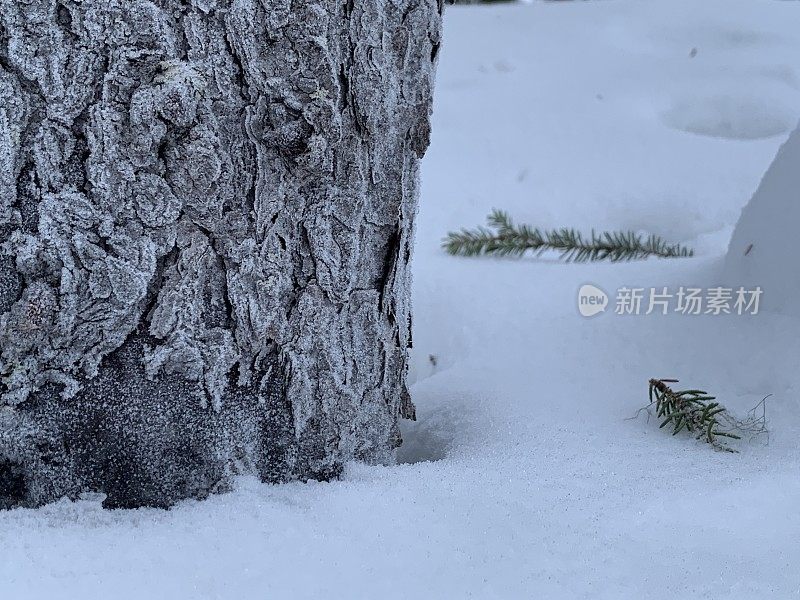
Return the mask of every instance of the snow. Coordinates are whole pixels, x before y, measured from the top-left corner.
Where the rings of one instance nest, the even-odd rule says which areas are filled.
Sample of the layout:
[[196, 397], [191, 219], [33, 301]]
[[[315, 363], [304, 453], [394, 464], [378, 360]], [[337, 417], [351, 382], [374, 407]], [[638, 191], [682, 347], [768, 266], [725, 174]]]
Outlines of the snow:
[[800, 277], [792, 276], [797, 267], [789, 248], [800, 226], [800, 204], [797, 200], [797, 194], [800, 189], [800, 171], [797, 167], [800, 162], [800, 127], [790, 136], [779, 152], [753, 197], [743, 211], [732, 238], [726, 262], [726, 280], [744, 282], [751, 287], [757, 284], [770, 292], [764, 306], [778, 312], [800, 316]]
[[[415, 328], [412, 376], [419, 421], [405, 425], [401, 464], [387, 468], [350, 464], [340, 482], [268, 486], [243, 477], [236, 491], [170, 510], [102, 511], [96, 498], [0, 514], [0, 599], [228, 599], [289, 597], [664, 598], [786, 598], [800, 593], [800, 526], [800, 406], [795, 378], [800, 354], [797, 315], [783, 309], [786, 294], [798, 289], [796, 271], [771, 260], [778, 246], [765, 246], [746, 273], [723, 259], [739, 215], [800, 115], [800, 3], [771, 0], [624, 0], [447, 8], [432, 145], [425, 163], [415, 260]], [[448, 230], [480, 224], [493, 206], [540, 227], [627, 228], [655, 233], [696, 248], [696, 258], [619, 264], [567, 265], [548, 259], [456, 259], [442, 254], [438, 241]], [[651, 419], [625, 420], [646, 403], [649, 377], [671, 377], [712, 391], [740, 416], [767, 394], [771, 436], [737, 443], [740, 454], [719, 453], [688, 437], [672, 437]], [[612, 309], [587, 320], [577, 310], [577, 290], [588, 282], [612, 294], [619, 286], [663, 287], [759, 284], [763, 275], [765, 310], [751, 316], [615, 315]], [[753, 227], [754, 254], [768, 237], [763, 226], [777, 221], [775, 203], [754, 202], [740, 229]], [[770, 294], [783, 275], [790, 283]]]

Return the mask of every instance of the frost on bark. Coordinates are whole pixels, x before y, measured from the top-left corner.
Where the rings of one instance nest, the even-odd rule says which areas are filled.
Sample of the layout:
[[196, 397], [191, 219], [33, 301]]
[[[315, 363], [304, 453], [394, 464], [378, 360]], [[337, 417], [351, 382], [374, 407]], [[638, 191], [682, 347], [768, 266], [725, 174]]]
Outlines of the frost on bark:
[[232, 474], [255, 471], [265, 481], [333, 477], [347, 460], [390, 462], [399, 440], [397, 418], [414, 416], [404, 380], [410, 335], [409, 264], [420, 160], [428, 144], [434, 63], [439, 45], [441, 4], [431, 0], [0, 0], [0, 431], [0, 506], [33, 506], [88, 490], [106, 493], [106, 506], [167, 506], [184, 497], [201, 497], [223, 486]]

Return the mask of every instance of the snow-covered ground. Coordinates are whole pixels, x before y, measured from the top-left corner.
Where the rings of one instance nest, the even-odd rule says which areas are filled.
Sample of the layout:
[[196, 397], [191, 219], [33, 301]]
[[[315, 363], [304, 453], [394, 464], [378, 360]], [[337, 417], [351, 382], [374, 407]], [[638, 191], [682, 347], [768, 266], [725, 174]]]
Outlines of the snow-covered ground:
[[[386, 468], [351, 465], [339, 482], [267, 486], [244, 478], [236, 492], [165, 510], [103, 511], [96, 499], [0, 514], [0, 599], [49, 599], [452, 598], [787, 598], [800, 596], [800, 386], [795, 382], [800, 362], [800, 320], [766, 311], [754, 316], [616, 315], [612, 308], [589, 320], [577, 314], [577, 289], [590, 282], [613, 294], [618, 287], [708, 287], [721, 282], [724, 253], [740, 212], [800, 113], [800, 2], [769, 0], [618, 0], [447, 9], [432, 146], [426, 160], [415, 257], [415, 344], [411, 377], [420, 420], [405, 427], [404, 464]], [[480, 224], [492, 206], [509, 210], [518, 220], [538, 225], [643, 230], [696, 247], [697, 258], [620, 264], [567, 265], [551, 260], [456, 259], [442, 254], [438, 241], [449, 230]], [[712, 390], [739, 415], [769, 394], [770, 439], [738, 442], [739, 454], [718, 453], [688, 437], [672, 437], [651, 419], [625, 420], [646, 403], [649, 377], [674, 377], [689, 386]]]

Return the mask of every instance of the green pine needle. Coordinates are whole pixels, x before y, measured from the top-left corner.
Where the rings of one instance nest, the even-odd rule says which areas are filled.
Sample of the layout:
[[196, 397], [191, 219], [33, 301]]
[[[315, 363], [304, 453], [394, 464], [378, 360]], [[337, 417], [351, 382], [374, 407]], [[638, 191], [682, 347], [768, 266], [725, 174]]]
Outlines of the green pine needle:
[[[677, 382], [677, 380], [663, 379], [650, 379], [649, 384], [649, 394], [651, 405], [655, 403], [656, 413], [662, 420], [660, 428], [671, 425], [673, 436], [685, 429], [718, 449], [731, 452], [736, 452], [719, 441], [717, 437], [724, 437], [734, 439], [740, 439], [739, 435], [723, 430], [719, 419], [727, 416], [726, 409], [717, 402], [714, 397], [701, 390], [674, 391], [666, 384]], [[727, 418], [727, 422], [734, 422], [733, 418]]]
[[597, 235], [593, 230], [588, 239], [571, 227], [544, 231], [524, 224], [516, 226], [506, 212], [495, 209], [488, 217], [488, 227], [481, 227], [471, 230], [463, 229], [458, 232], [450, 232], [441, 244], [450, 255], [463, 256], [491, 255], [502, 256], [520, 256], [531, 250], [537, 255], [549, 250], [560, 251], [560, 259], [570, 262], [580, 262], [606, 260], [614, 262], [642, 259], [652, 256], [668, 258], [693, 256], [693, 251], [678, 244], [669, 244], [659, 237], [651, 234], [645, 238], [633, 232], [604, 232]]

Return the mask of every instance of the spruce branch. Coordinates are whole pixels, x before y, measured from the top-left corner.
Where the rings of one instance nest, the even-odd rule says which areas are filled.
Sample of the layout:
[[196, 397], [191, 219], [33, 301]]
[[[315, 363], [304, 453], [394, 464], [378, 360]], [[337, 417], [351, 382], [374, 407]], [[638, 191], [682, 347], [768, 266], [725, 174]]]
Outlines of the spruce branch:
[[719, 437], [737, 439], [741, 437], [724, 428], [719, 420], [724, 418], [728, 423], [736, 423], [723, 406], [703, 390], [691, 390], [675, 391], [666, 384], [679, 381], [671, 379], [650, 379], [649, 384], [650, 405], [655, 404], [656, 413], [662, 420], [660, 428], [671, 425], [673, 436], [685, 429], [694, 434], [697, 439], [703, 439], [717, 449], [732, 452], [737, 451], [720, 442]]
[[593, 231], [588, 237], [571, 228], [543, 230], [524, 224], [516, 225], [505, 211], [494, 209], [487, 219], [487, 227], [480, 226], [474, 230], [463, 229], [457, 232], [450, 232], [441, 244], [450, 255], [463, 256], [491, 255], [504, 256], [521, 256], [529, 250], [539, 255], [548, 250], [560, 251], [560, 259], [569, 262], [581, 262], [607, 260], [614, 262], [641, 259], [653, 256], [668, 258], [693, 256], [693, 251], [679, 244], [670, 244], [654, 234], [644, 237], [632, 231], [605, 232], [598, 234]]

